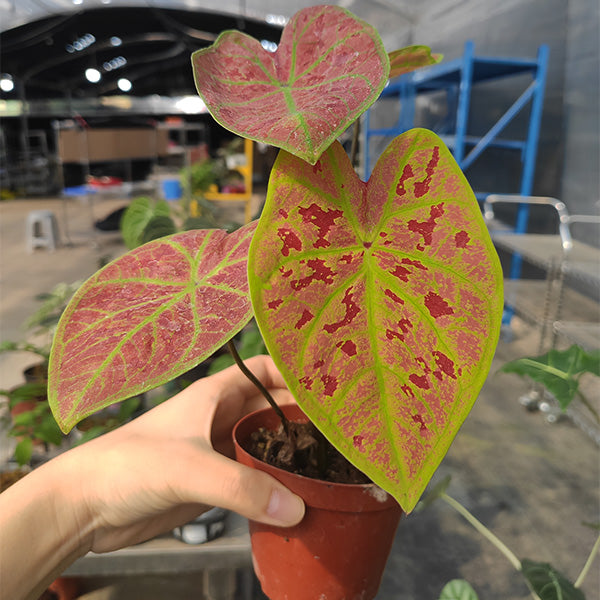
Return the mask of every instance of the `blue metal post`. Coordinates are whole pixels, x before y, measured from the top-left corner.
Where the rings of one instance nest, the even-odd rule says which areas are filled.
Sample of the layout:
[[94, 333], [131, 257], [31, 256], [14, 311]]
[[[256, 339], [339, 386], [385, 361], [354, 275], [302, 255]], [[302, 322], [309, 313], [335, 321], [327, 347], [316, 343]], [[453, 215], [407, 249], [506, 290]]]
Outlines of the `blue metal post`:
[[454, 152], [454, 157], [457, 163], [462, 167], [462, 163], [465, 153], [465, 139], [467, 131], [472, 83], [473, 67], [474, 45], [472, 41], [466, 41], [465, 46], [461, 69], [461, 77], [459, 87], [459, 94], [456, 125]]
[[367, 181], [370, 175], [370, 160], [369, 156], [370, 148], [370, 114], [371, 108], [365, 112], [364, 122], [363, 126], [364, 130], [365, 147], [364, 150], [364, 180]]
[[[538, 64], [533, 83], [535, 87], [531, 103], [531, 108], [527, 138], [522, 158], [523, 166], [520, 194], [524, 196], [532, 195], [535, 166], [541, 121], [546, 76], [549, 51], [548, 46], [543, 45], [538, 48], [537, 60]], [[515, 233], [526, 233], [529, 215], [529, 206], [525, 204], [520, 204], [517, 213], [517, 217], [515, 225]], [[514, 254], [511, 263], [509, 278], [514, 279], [520, 279], [523, 258], [518, 254]]]
[[400, 100], [398, 126], [398, 133], [404, 132], [414, 127], [415, 114], [416, 94], [415, 87], [412, 83], [412, 80], [409, 73], [400, 77]]
[[[548, 45], [541, 45], [538, 50], [537, 57], [538, 68], [534, 78], [535, 89], [533, 94], [527, 138], [523, 160], [523, 169], [521, 183], [520, 194], [524, 196], [532, 195], [536, 158], [541, 122], [549, 50]], [[529, 209], [527, 205], [520, 205], [514, 230], [518, 233], [526, 232]]]

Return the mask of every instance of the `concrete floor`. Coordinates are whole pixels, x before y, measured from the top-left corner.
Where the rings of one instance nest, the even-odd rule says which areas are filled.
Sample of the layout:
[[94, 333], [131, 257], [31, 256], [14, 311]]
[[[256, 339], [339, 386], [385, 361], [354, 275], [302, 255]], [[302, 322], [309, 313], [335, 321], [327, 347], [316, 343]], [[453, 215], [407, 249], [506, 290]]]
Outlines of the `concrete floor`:
[[[452, 475], [449, 491], [487, 525], [520, 557], [549, 562], [572, 580], [577, 577], [598, 534], [584, 524], [600, 522], [600, 466], [597, 444], [567, 419], [550, 426], [539, 412], [527, 412], [517, 400], [530, 387], [515, 376], [495, 373], [504, 361], [537, 351], [537, 333], [517, 318], [499, 345], [492, 371], [473, 410], [433, 480]], [[518, 600], [530, 597], [520, 575], [516, 573], [504, 557], [447, 505], [439, 501], [425, 511], [402, 519], [377, 600], [437, 600], [444, 584], [455, 577], [469, 580], [482, 600]], [[72, 246], [62, 246], [53, 253], [41, 249], [27, 255], [25, 244], [25, 219], [28, 211], [43, 207], [55, 211], [64, 237], [63, 207], [60, 200], [0, 201], [0, 340], [21, 339], [21, 324], [36, 308], [35, 294], [48, 291], [57, 282], [71, 282], [92, 275], [102, 256], [117, 257], [124, 249], [117, 236], [108, 235], [96, 240], [92, 237], [90, 207], [73, 199], [66, 205]], [[28, 355], [0, 355], [0, 389], [20, 382], [20, 368], [32, 362]], [[600, 600], [600, 572], [598, 559], [582, 588], [589, 600]], [[99, 220], [124, 202], [119, 200], [106, 200], [94, 205], [94, 218]], [[588, 384], [597, 405], [599, 390], [594, 381]], [[198, 598], [197, 589], [191, 588], [186, 598]], [[166, 591], [164, 599], [173, 597]]]

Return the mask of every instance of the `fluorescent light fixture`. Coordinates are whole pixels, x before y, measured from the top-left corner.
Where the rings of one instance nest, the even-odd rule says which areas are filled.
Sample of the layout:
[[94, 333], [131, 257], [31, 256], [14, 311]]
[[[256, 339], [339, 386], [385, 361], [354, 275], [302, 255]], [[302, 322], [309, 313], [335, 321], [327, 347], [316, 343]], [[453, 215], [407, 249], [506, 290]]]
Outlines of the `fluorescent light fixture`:
[[120, 78], [117, 83], [119, 89], [124, 92], [129, 92], [132, 88], [132, 84], [130, 80], [126, 78]]
[[119, 56], [103, 63], [103, 69], [106, 71], [110, 71], [115, 70], [124, 66], [127, 64], [127, 60], [123, 56]]
[[85, 74], [86, 79], [92, 83], [98, 83], [101, 79], [101, 72], [94, 68], [90, 68], [86, 69]]
[[261, 45], [266, 51], [271, 52], [275, 52], [277, 49], [278, 45], [274, 42], [264, 39], [262, 40], [261, 41]]
[[288, 20], [285, 16], [281, 15], [273, 14], [267, 14], [265, 19], [267, 23], [275, 25], [283, 26], [287, 24]]
[[94, 35], [89, 33], [87, 33], [82, 36], [76, 40], [70, 43], [65, 46], [66, 51], [70, 53], [78, 52], [83, 50], [95, 43], [96, 39]]
[[183, 112], [187, 114], [198, 114], [206, 112], [206, 107], [204, 101], [198, 96], [187, 96], [181, 98], [175, 102], [175, 107]]
[[2, 74], [0, 77], [0, 90], [7, 93], [12, 91], [14, 88], [14, 82], [12, 76], [8, 74]]

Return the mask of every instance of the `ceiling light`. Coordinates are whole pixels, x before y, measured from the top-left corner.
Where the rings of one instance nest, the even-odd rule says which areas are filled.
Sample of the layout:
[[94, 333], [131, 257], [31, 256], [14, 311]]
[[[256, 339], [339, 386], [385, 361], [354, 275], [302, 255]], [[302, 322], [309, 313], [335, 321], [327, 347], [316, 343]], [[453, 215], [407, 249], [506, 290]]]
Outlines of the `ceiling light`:
[[120, 78], [117, 83], [119, 89], [124, 92], [128, 92], [132, 89], [132, 85], [131, 81], [125, 78]]
[[198, 114], [206, 112], [206, 106], [203, 100], [198, 96], [187, 96], [180, 99], [175, 102], [175, 107], [187, 114]]
[[94, 68], [90, 68], [86, 69], [85, 74], [86, 79], [92, 83], [98, 83], [101, 79], [101, 72]]
[[2, 74], [0, 77], [0, 90], [4, 92], [11, 92], [14, 88], [14, 82], [12, 76], [8, 74]]
[[276, 43], [268, 40], [263, 39], [262, 41], [261, 39], [261, 45], [266, 51], [270, 52], [274, 52], [276, 51], [278, 47]]
[[66, 51], [70, 53], [77, 52], [81, 51], [92, 45], [96, 40], [95, 36], [89, 33], [87, 33], [71, 43], [70, 43], [65, 46]]
[[267, 23], [274, 25], [276, 25], [283, 26], [287, 24], [288, 20], [285, 16], [281, 15], [273, 14], [267, 14], [265, 19]]
[[117, 69], [127, 65], [127, 60], [123, 56], [119, 56], [103, 63], [103, 67], [105, 71], [109, 71]]
[[117, 47], [115, 46], [119, 46], [122, 44], [122, 40], [120, 37], [116, 36], [112, 36], [110, 39], [110, 42], [112, 46]]
[[72, 0], [72, 3], [75, 5], [81, 5], [83, 1], [84, 0]]

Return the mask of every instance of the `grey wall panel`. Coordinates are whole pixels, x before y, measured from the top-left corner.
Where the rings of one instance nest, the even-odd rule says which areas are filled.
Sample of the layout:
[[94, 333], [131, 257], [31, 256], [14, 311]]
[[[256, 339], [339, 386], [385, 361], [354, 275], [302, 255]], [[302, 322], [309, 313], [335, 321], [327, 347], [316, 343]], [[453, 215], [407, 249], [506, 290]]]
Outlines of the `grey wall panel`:
[[[598, 76], [600, 59], [598, 36], [600, 16], [600, 4], [595, 0], [443, 0], [422, 4], [412, 29], [412, 43], [424, 43], [451, 59], [462, 56], [465, 40], [474, 40], [477, 55], [517, 57], [535, 57], [539, 44], [548, 44], [550, 58], [533, 194], [556, 196], [564, 200], [572, 212], [595, 214], [599, 209], [599, 98]], [[479, 86], [473, 93], [469, 127], [470, 133], [481, 134], [498, 118], [527, 82], [521, 77]], [[520, 173], [519, 161], [505, 151], [493, 150], [475, 163], [469, 177], [476, 188], [510, 192], [518, 188]], [[428, 125], [439, 119], [445, 109], [440, 96], [421, 101], [418, 106], [419, 124]], [[522, 134], [529, 114], [524, 111], [506, 131], [507, 136]], [[536, 214], [531, 224], [534, 230], [546, 231], [554, 226], [553, 220]]]
[[[474, 41], [477, 56], [534, 57], [540, 44], [547, 44], [551, 50], [534, 188], [533, 193], [543, 195], [557, 195], [560, 189], [561, 171], [556, 167], [563, 163], [563, 113], [564, 67], [567, 25], [567, 3], [562, 0], [527, 0], [499, 3], [492, 0], [472, 0], [457, 3], [454, 11], [451, 3], [447, 2], [447, 10], [435, 17], [435, 12], [423, 18], [417, 27], [415, 37], [443, 52], [449, 58], [459, 57], [463, 51], [464, 42], [469, 39]], [[480, 134], [487, 130], [526, 86], [529, 79], [517, 77], [478, 86], [473, 90], [469, 126], [470, 133]], [[520, 168], [518, 158], [504, 151], [492, 150], [474, 164], [468, 176], [474, 186], [483, 190], [513, 192], [519, 189]], [[529, 113], [526, 109], [507, 130], [505, 136], [524, 137]]]
[[[600, 47], [599, 38], [600, 6], [596, 0], [570, 0], [568, 14], [568, 32], [566, 49], [564, 109], [565, 119], [565, 158], [562, 182], [561, 195], [572, 213], [596, 214], [600, 213], [600, 162], [599, 149], [600, 131], [599, 110], [600, 102], [599, 67]], [[591, 243], [600, 246], [600, 237], [597, 229], [589, 228], [581, 228], [580, 237]]]

